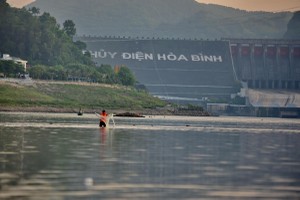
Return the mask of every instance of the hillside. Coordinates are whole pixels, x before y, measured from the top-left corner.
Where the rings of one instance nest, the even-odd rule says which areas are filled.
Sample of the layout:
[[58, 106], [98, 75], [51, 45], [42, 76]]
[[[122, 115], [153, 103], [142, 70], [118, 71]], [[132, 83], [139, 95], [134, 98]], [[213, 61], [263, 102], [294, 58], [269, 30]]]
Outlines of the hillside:
[[296, 12], [295, 12], [293, 16], [289, 22], [288, 25], [287, 31], [284, 36], [284, 38], [289, 39], [300, 39], [300, 11]]
[[34, 82], [23, 80], [13, 80], [11, 83], [0, 79], [0, 110], [17, 110], [38, 111], [77, 112], [80, 107], [85, 111], [100, 110], [104, 108], [110, 110], [123, 110], [130, 111], [134, 110], [153, 109], [153, 108], [165, 106], [166, 103], [152, 96], [145, 92], [137, 91], [134, 89], [120, 86], [97, 84], [62, 82], [52, 82], [34, 81]]
[[[176, 30], [179, 37], [194, 38], [197, 36], [201, 38], [209, 38], [213, 39], [225, 38], [272, 38], [282, 38], [287, 28], [287, 24], [292, 15], [289, 13], [280, 13], [256, 12], [250, 12], [214, 5], [201, 5], [199, 11], [189, 18], [185, 19], [174, 25], [165, 25], [159, 29], [168, 30], [164, 33], [167, 35], [171, 35], [170, 30]], [[178, 27], [184, 27], [179, 29]]]
[[60, 65], [66, 65], [71, 63], [75, 63], [89, 65], [93, 66], [93, 63], [88, 55], [83, 55], [82, 50], [85, 46], [79, 46], [80, 42], [74, 43], [72, 39], [72, 35], [68, 34], [66, 30], [67, 26], [58, 26], [56, 19], [47, 13], [44, 13], [37, 17], [35, 12], [10, 7], [5, 0], [0, 2], [0, 55], [7, 54], [27, 60], [32, 65], [40, 64], [49, 66]]
[[49, 12], [61, 23], [67, 19], [73, 20], [76, 25], [78, 35], [124, 36], [151, 37], [197, 38], [212, 38], [210, 39], [225, 37], [262, 38], [281, 38], [286, 31], [288, 22], [293, 14], [288, 12], [284, 13], [250, 12], [214, 5], [200, 4], [193, 0], [115, 0], [86, 0], [84, 4], [81, 0], [66, 0], [62, 1], [56, 0], [38, 0], [27, 7], [34, 6], [40, 8], [41, 12]]

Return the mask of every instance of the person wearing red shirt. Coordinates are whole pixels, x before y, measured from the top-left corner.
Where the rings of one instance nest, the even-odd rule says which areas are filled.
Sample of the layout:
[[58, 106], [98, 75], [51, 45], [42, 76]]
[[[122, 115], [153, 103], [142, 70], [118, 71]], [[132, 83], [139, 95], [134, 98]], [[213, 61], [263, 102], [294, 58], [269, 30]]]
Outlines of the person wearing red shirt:
[[102, 110], [102, 111], [100, 115], [100, 120], [99, 127], [106, 127], [108, 116], [108, 115], [105, 110]]

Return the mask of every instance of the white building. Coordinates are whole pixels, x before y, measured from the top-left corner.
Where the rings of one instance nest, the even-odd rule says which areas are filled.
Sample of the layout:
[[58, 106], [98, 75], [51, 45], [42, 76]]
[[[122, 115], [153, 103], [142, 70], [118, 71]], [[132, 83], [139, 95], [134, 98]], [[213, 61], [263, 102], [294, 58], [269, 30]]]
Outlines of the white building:
[[2, 58], [0, 60], [11, 60], [18, 64], [21, 64], [24, 68], [25, 73], [27, 69], [27, 63], [28, 61], [20, 59], [21, 58], [12, 57], [8, 54], [3, 54]]

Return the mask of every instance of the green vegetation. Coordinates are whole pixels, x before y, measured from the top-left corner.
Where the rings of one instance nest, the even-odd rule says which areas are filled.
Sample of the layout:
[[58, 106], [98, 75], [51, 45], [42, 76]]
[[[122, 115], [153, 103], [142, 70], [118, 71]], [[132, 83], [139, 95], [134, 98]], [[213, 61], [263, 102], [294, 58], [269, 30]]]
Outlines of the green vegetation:
[[[89, 53], [84, 54], [82, 53], [86, 48], [86, 44], [80, 41], [73, 42], [73, 37], [76, 33], [75, 23], [71, 20], [66, 20], [63, 24], [63, 28], [61, 29], [55, 18], [48, 13], [44, 13], [40, 15], [39, 9], [35, 7], [29, 8], [28, 10], [12, 8], [7, 4], [5, 0], [0, 0], [0, 52], [9, 54], [27, 60], [31, 66], [29, 70], [30, 76], [35, 79], [50, 80], [62, 80], [64, 81], [71, 80], [112, 84], [122, 84], [128, 86], [133, 86], [136, 82], [135, 78], [130, 70], [125, 66], [121, 67], [118, 72], [114, 72], [111, 66], [107, 65], [103, 65], [100, 67], [96, 67], [93, 62]], [[10, 62], [0, 62], [0, 72], [9, 77], [16, 77], [16, 74], [25, 73]]]
[[14, 61], [8, 60], [0, 60], [0, 73], [4, 73], [2, 74], [6, 77], [16, 77], [17, 74], [21, 74], [24, 73], [24, 67], [22, 65], [12, 62]]
[[64, 67], [59, 65], [55, 66], [48, 67], [43, 65], [36, 65], [30, 68], [29, 72], [31, 77], [34, 79], [49, 80], [72, 81], [95, 82], [99, 83], [114, 84], [119, 84], [128, 86], [132, 86], [137, 82], [132, 72], [126, 67], [122, 66], [119, 71], [115, 72], [110, 65], [102, 65], [99, 67], [93, 67], [80, 64], [69, 64]]
[[[6, 0], [0, 0], [0, 52], [9, 54], [27, 60], [31, 66], [28, 71], [33, 79], [64, 81], [77, 81], [77, 83], [65, 82], [35, 82], [30, 86], [0, 82], [0, 107], [44, 108], [73, 109], [81, 108], [86, 109], [106, 108], [109, 109], [140, 109], [160, 107], [165, 105], [165, 102], [153, 97], [144, 91], [138, 91], [132, 87], [124, 87], [127, 86], [133, 86], [136, 82], [135, 78], [131, 71], [125, 66], [121, 66], [118, 70], [114, 71], [110, 65], [103, 65], [96, 67], [88, 53], [84, 54], [82, 52], [86, 49], [86, 44], [80, 41], [73, 42], [73, 37], [76, 33], [75, 25], [72, 20], [66, 20], [63, 24], [63, 28], [57, 23], [55, 18], [48, 13], [44, 13], [40, 15], [40, 9], [33, 7], [27, 10], [12, 8], [6, 3]], [[20, 66], [12, 61], [0, 61], [0, 72], [2, 76], [13, 77], [20, 73], [24, 73], [24, 69]], [[94, 82], [112, 84], [108, 85], [90, 84]]]
[[0, 82], [0, 107], [4, 108], [7, 107], [40, 107], [69, 109], [77, 109], [80, 107], [84, 109], [99, 109], [103, 108], [110, 109], [120, 109], [137, 110], [149, 108], [163, 107], [167, 104], [159, 99], [151, 96], [147, 93], [142, 91], [138, 91], [132, 88], [128, 87], [113, 85], [105, 85], [82, 83], [81, 85], [68, 83], [67, 82], [59, 83], [37, 82], [31, 86], [3, 83]]
[[22, 86], [11, 84], [0, 84], [0, 103], [1, 107], [10, 106], [24, 106], [35, 105], [35, 106], [51, 104], [55, 101], [55, 99], [48, 95], [43, 94], [41, 93], [37, 90], [33, 88]]
[[35, 8], [29, 9], [31, 10], [12, 8], [8, 5], [5, 0], [0, 0], [0, 52], [5, 53], [28, 60], [31, 65], [40, 64], [49, 66], [60, 65], [64, 65], [70, 63], [79, 63], [87, 65], [94, 65], [89, 56], [82, 54], [82, 50], [73, 42], [72, 37], [76, 31], [74, 23], [70, 20], [67, 20], [62, 29], [60, 27], [55, 18], [48, 13], [44, 13], [39, 16], [39, 9]]

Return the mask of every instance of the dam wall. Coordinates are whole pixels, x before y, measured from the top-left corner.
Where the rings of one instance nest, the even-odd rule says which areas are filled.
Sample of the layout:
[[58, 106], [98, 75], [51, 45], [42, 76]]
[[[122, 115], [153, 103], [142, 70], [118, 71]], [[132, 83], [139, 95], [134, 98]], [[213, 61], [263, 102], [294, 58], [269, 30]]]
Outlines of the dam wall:
[[87, 48], [95, 62], [99, 66], [103, 64], [108, 64], [114, 67], [126, 66], [131, 69], [140, 84], [144, 85], [150, 93], [163, 99], [192, 102], [202, 101], [204, 99], [226, 99], [230, 98], [231, 94], [238, 92], [239, 88], [236, 80], [236, 76], [231, 57], [229, 41], [180, 40], [150, 39], [145, 40], [141, 39], [112, 39], [94, 38], [81, 38], [79, 39], [87, 44]]
[[230, 41], [231, 52], [235, 69], [237, 73], [237, 76], [240, 81], [246, 82], [249, 88], [260, 89], [279, 89], [300, 90], [300, 40], [282, 40], [236, 39], [223, 39], [229, 41]]
[[271, 91], [272, 95], [268, 95], [267, 98], [260, 98], [260, 101], [254, 102], [253, 97], [257, 98], [257, 95], [250, 94], [246, 94], [247, 102], [253, 107], [274, 107], [278, 108], [287, 107], [299, 107], [299, 103], [288, 104], [288, 106], [279, 103], [278, 97], [282, 97], [283, 91], [290, 91], [291, 95], [280, 100], [286, 102], [299, 93], [300, 85], [300, 40], [240, 39], [224, 38], [220, 40], [213, 41], [205, 40], [189, 40], [150, 38], [140, 38], [83, 37], [78, 39], [87, 44], [87, 49], [97, 65], [108, 64], [114, 67], [126, 66], [131, 69], [140, 84], [144, 86], [150, 93], [162, 99], [165, 99], [179, 103], [226, 102], [231, 98], [232, 94], [237, 94], [242, 86], [257, 91], [267, 94]]

